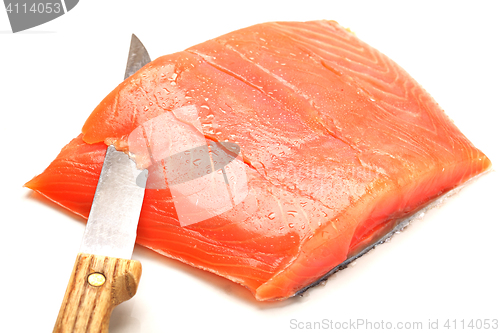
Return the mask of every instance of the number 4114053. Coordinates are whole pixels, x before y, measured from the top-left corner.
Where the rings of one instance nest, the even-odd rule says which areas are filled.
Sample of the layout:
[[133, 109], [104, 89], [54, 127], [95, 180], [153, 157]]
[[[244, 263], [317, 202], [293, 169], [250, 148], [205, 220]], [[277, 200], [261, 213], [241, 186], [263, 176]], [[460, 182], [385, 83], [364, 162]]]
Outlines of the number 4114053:
[[463, 320], [465, 319], [459, 320], [455, 320], [457, 319], [452, 320], [448, 319], [443, 326], [448, 329], [464, 329], [468, 328], [473, 329], [480, 329], [478, 330], [485, 329], [498, 329], [499, 325], [498, 324], [498, 319], [472, 319], [469, 321]]
[[13, 4], [14, 3], [9, 3], [6, 8], [6, 10], [9, 14], [14, 13], [18, 14], [19, 13], [23, 14], [34, 13], [34, 14], [39, 13], [44, 13], [48, 14], [52, 13], [59, 14], [62, 10], [60, 3], [33, 3], [28, 9], [28, 5], [25, 3], [21, 4], [17, 3]]

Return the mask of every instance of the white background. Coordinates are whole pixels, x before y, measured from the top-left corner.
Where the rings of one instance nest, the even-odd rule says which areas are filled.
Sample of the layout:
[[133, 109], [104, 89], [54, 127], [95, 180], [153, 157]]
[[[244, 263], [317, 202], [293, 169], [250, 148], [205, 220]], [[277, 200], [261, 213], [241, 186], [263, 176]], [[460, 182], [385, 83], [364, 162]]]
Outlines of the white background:
[[[83, 0], [69, 13], [53, 21], [20, 33], [12, 35], [5, 10], [0, 9], [0, 45], [1, 177], [1, 206], [0, 323], [2, 332], [48, 332], [52, 330], [84, 230], [83, 220], [65, 212], [22, 187], [24, 183], [43, 171], [68, 141], [77, 135], [90, 112], [123, 78], [131, 32], [140, 38], [153, 58], [178, 51], [236, 29], [267, 21], [332, 19], [353, 30], [358, 36], [396, 61], [430, 92], [470, 140], [490, 157], [495, 168], [499, 167], [500, 33], [499, 7], [495, 1], [454, 2], [417, 2], [277, 1], [110, 1]], [[500, 319], [499, 256], [499, 175], [494, 171], [477, 180], [385, 244], [358, 260], [356, 265], [337, 274], [302, 297], [279, 303], [259, 303], [243, 288], [224, 279], [178, 263], [137, 246], [133, 257], [143, 263], [143, 274], [138, 293], [133, 299], [117, 307], [112, 316], [110, 332], [192, 332], [216, 329], [220, 332], [276, 332], [299, 331], [291, 326], [291, 319], [302, 322], [328, 320], [339, 322], [361, 319], [377, 322], [421, 321], [425, 329], [429, 321], [438, 319], [441, 328], [445, 320]]]

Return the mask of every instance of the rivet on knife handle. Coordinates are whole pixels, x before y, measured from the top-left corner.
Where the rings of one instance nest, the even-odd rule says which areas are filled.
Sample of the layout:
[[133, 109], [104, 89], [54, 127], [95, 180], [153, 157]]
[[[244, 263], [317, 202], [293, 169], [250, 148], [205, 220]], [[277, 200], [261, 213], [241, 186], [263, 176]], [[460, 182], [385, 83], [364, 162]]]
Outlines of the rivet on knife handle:
[[[140, 261], [115, 258], [111, 257], [80, 253], [77, 257], [53, 332], [61, 333], [72, 332], [76, 333], [83, 332], [108, 332], [109, 322], [113, 308], [119, 304], [133, 297], [137, 290], [142, 270]], [[89, 277], [97, 273], [105, 278], [104, 284], [95, 287], [89, 283]]]

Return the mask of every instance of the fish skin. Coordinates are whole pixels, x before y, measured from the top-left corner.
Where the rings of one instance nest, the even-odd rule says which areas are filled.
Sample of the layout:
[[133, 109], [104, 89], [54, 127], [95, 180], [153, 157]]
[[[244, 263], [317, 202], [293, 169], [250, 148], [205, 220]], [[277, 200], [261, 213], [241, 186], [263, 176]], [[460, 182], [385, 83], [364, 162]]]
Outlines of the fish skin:
[[[236, 142], [241, 148], [250, 192], [243, 202], [230, 211], [193, 225], [180, 227], [169, 188], [147, 189], [138, 229], [137, 243], [196, 267], [213, 272], [245, 286], [260, 300], [284, 299], [316, 281], [363, 246], [375, 240], [370, 238], [386, 224], [411, 214], [433, 199], [490, 168], [490, 160], [464, 136], [427, 92], [393, 61], [365, 43], [333, 21], [273, 22], [242, 29], [192, 47], [185, 51], [158, 58], [119, 85], [99, 105], [89, 117], [80, 135], [69, 144], [44, 172], [25, 185], [81, 216], [88, 216], [106, 146], [111, 143], [124, 150], [128, 149], [127, 136], [136, 128], [162, 114], [190, 105], [196, 106], [204, 135], [207, 140]], [[200, 130], [192, 119], [193, 131]]]

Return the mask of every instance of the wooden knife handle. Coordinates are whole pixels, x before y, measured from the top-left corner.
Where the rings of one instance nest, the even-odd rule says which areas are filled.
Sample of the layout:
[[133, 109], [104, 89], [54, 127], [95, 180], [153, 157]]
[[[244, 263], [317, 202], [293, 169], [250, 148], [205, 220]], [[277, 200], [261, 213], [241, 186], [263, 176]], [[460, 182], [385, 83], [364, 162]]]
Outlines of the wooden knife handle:
[[72, 332], [76, 333], [83, 332], [108, 332], [110, 316], [112, 311], [115, 306], [133, 297], [137, 290], [142, 270], [141, 265], [139, 261], [115, 258], [111, 257], [79, 253], [75, 263], [53, 332]]

